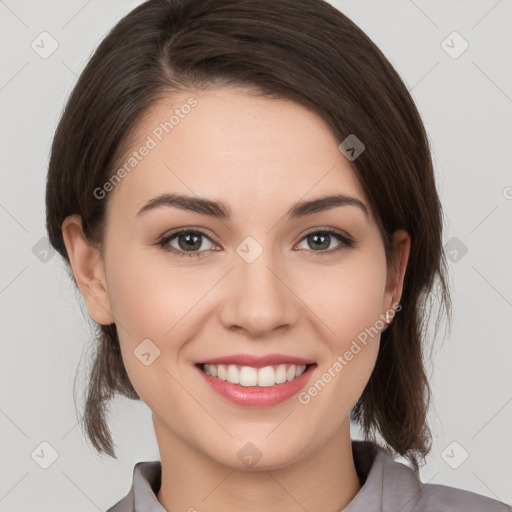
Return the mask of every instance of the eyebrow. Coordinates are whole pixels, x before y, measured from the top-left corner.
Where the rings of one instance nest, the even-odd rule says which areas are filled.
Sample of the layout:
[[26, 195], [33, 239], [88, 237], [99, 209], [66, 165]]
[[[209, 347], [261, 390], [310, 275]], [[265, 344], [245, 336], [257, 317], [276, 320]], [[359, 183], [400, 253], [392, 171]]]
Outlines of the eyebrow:
[[[223, 203], [196, 196], [191, 196], [176, 194], [163, 194], [149, 200], [138, 212], [137, 217], [151, 210], [162, 207], [174, 207], [225, 220], [231, 220], [231, 211], [229, 207]], [[365, 204], [357, 198], [341, 194], [336, 194], [317, 198], [312, 200], [298, 202], [289, 209], [285, 215], [290, 220], [343, 206], [354, 206], [362, 210], [367, 218], [370, 215]]]

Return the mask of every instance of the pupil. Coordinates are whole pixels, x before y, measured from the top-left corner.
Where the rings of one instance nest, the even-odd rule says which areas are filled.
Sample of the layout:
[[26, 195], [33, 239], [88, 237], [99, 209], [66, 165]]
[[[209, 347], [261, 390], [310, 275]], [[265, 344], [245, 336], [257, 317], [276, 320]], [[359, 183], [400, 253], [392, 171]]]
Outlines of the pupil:
[[329, 235], [325, 234], [314, 234], [316, 235], [312, 235], [312, 237], [315, 242], [315, 243], [319, 241], [320, 238], [324, 238], [324, 242], [320, 242], [320, 244], [315, 244], [318, 249], [319, 245], [323, 246], [320, 248], [328, 248], [329, 246], [329, 242], [327, 241], [326, 243], [325, 239], [326, 241], [328, 239]]
[[[197, 249], [199, 249], [201, 245], [200, 241], [198, 242], [200, 236], [195, 234], [185, 234], [187, 235], [182, 235], [179, 237], [180, 245], [181, 248], [184, 248], [184, 250]], [[182, 245], [181, 242], [184, 238], [185, 242], [185, 245]]]

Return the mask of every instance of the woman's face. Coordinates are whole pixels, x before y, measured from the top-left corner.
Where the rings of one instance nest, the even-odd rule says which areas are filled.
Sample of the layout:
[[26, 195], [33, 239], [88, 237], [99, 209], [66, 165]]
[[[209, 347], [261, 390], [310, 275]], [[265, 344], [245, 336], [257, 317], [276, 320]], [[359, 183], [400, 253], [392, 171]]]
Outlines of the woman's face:
[[[402, 283], [388, 276], [383, 243], [367, 199], [337, 141], [319, 116], [292, 102], [252, 96], [239, 90], [225, 88], [175, 96], [155, 106], [138, 126], [121, 179], [103, 199], [109, 204], [102, 262], [107, 295], [95, 298], [112, 314], [117, 324], [123, 359], [134, 389], [151, 409], [159, 440], [173, 439], [222, 464], [240, 468], [248, 465], [244, 455], [261, 455], [257, 468], [276, 468], [316, 452], [342, 429], [348, 429], [348, 414], [363, 391], [376, 362], [383, 316], [399, 299]], [[331, 201], [326, 206], [292, 210], [305, 202], [334, 195], [351, 197], [346, 203]], [[222, 370], [217, 364], [208, 378], [199, 363], [231, 357]], [[299, 381], [294, 380], [293, 357], [309, 363]], [[151, 203], [165, 194], [189, 197], [172, 205], [164, 199]], [[277, 360], [241, 360], [241, 355], [260, 357], [278, 354]], [[201, 199], [224, 206], [190, 206]], [[408, 237], [402, 245], [405, 263], [408, 255]], [[178, 229], [185, 233], [170, 237]]]

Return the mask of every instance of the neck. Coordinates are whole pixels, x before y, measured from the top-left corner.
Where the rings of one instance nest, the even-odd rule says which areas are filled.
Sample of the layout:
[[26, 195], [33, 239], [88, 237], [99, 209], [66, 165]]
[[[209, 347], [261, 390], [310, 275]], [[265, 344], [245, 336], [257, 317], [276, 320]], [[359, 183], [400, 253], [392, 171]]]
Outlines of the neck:
[[361, 487], [354, 464], [348, 419], [343, 425], [318, 451], [306, 457], [298, 457], [295, 463], [283, 467], [266, 471], [241, 470], [221, 464], [191, 446], [176, 436], [154, 417], [154, 424], [161, 456], [162, 472], [161, 487], [156, 497], [167, 512], [186, 511], [212, 512], [216, 511], [231, 512], [242, 510], [249, 512], [281, 512], [285, 510], [292, 512], [340, 512], [355, 496]]

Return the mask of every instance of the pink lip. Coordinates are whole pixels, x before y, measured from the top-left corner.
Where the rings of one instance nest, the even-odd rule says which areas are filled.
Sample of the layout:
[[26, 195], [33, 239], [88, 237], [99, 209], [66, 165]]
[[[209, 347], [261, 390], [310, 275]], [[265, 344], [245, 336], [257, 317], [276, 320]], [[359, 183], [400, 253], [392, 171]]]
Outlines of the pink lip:
[[[316, 364], [307, 366], [305, 371], [302, 375], [284, 383], [268, 387], [248, 386], [243, 386], [239, 384], [234, 384], [217, 378], [207, 374], [201, 369], [201, 363], [196, 368], [208, 385], [216, 392], [223, 397], [236, 405], [248, 407], [268, 407], [276, 405], [290, 398], [298, 393], [306, 384], [312, 374]], [[214, 364], [223, 364], [221, 363], [211, 363]]]
[[235, 355], [220, 357], [206, 360], [196, 363], [200, 365], [205, 364], [224, 364], [228, 365], [230, 364], [244, 366], [250, 366], [255, 368], [259, 368], [267, 366], [271, 366], [288, 363], [298, 365], [307, 365], [315, 363], [314, 361], [296, 357], [279, 354], [271, 354], [264, 356], [257, 356], [246, 354], [235, 354]]

